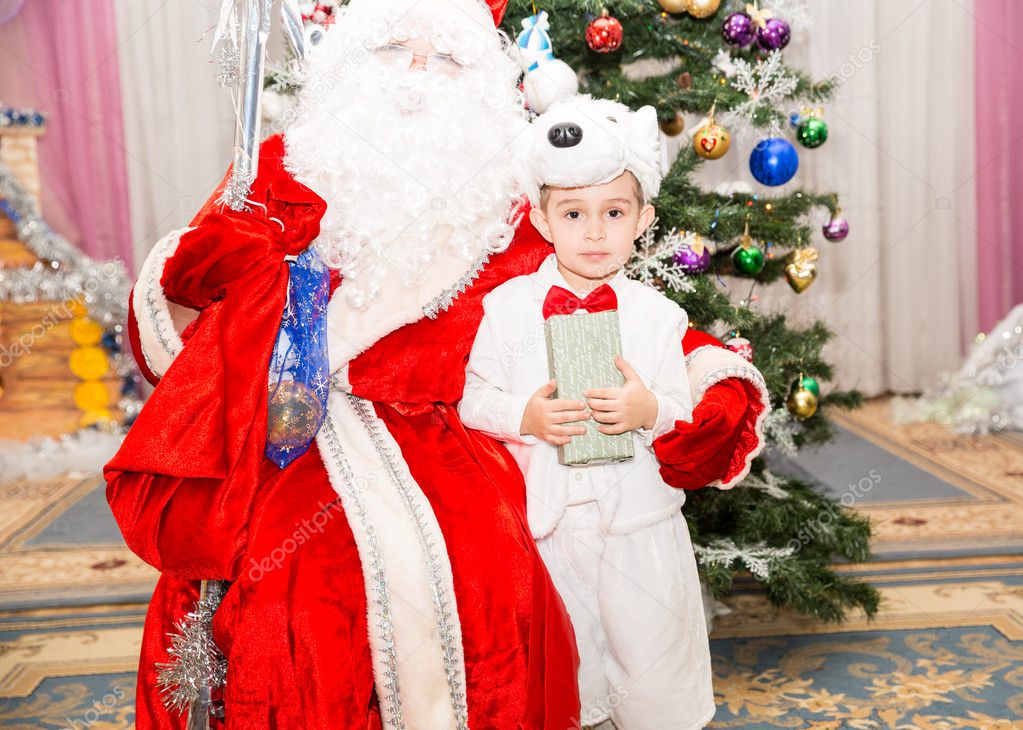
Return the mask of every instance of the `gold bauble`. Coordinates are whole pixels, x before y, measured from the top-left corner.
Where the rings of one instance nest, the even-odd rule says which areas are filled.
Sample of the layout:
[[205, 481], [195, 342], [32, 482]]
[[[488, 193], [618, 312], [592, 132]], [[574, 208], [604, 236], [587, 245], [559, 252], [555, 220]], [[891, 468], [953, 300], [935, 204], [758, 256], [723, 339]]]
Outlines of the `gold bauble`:
[[283, 450], [298, 448], [304, 446], [315, 437], [323, 415], [323, 406], [312, 390], [303, 383], [294, 381], [282, 381], [270, 385], [270, 396], [268, 406], [268, 424], [267, 443]]
[[689, 0], [659, 0], [659, 3], [663, 10], [669, 13], [678, 14], [686, 12], [689, 5]]
[[82, 380], [97, 380], [103, 377], [109, 370], [109, 364], [106, 353], [102, 348], [93, 346], [75, 348], [72, 352], [69, 359], [69, 365], [73, 374]]
[[73, 319], [70, 324], [70, 333], [72, 341], [76, 344], [82, 346], [89, 346], [99, 344], [102, 338], [103, 330], [101, 326], [93, 320], [86, 317]]
[[786, 406], [789, 412], [796, 418], [800, 420], [805, 420], [811, 417], [816, 413], [818, 406], [818, 398], [814, 393], [807, 389], [800, 386], [792, 391], [787, 400]]
[[697, 18], [707, 18], [713, 15], [718, 11], [720, 4], [720, 0], [689, 0], [686, 10], [691, 15]]
[[711, 121], [699, 129], [693, 136], [694, 151], [702, 158], [710, 160], [720, 159], [728, 150], [730, 145], [730, 135], [728, 130]]
[[676, 114], [675, 119], [660, 122], [660, 128], [665, 134], [671, 137], [677, 136], [683, 132], [685, 127], [685, 123], [683, 115], [680, 112]]
[[110, 399], [110, 395], [106, 384], [100, 381], [85, 381], [77, 384], [73, 391], [73, 399], [76, 407], [80, 410], [85, 411], [89, 411], [106, 409], [109, 404]]

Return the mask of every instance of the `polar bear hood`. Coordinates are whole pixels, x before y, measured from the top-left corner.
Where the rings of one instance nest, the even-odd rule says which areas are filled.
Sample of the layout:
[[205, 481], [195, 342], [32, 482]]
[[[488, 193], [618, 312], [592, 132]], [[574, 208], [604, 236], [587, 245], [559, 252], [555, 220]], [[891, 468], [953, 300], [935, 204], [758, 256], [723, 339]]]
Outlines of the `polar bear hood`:
[[532, 122], [524, 135], [523, 159], [526, 192], [533, 206], [539, 205], [540, 189], [545, 185], [568, 188], [598, 185], [612, 181], [628, 169], [637, 177], [647, 203], [658, 194], [666, 166], [662, 151], [656, 112], [652, 106], [646, 106], [634, 111], [623, 104], [586, 95], [579, 95], [558, 102]]

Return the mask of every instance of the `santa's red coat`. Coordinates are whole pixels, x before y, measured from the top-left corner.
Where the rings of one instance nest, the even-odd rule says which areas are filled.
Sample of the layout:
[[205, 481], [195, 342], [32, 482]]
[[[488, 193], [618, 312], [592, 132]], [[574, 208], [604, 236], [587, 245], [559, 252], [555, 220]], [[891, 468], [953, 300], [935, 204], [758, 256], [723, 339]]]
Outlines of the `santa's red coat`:
[[[381, 724], [369, 644], [363, 570], [353, 533], [315, 446], [283, 471], [264, 458], [267, 412], [267, 370], [288, 287], [286, 256], [303, 250], [317, 235], [325, 203], [283, 170], [283, 142], [277, 136], [264, 143], [253, 198], [267, 206], [265, 213], [224, 213], [208, 202], [162, 272], [166, 299], [202, 312], [183, 334], [186, 344], [161, 379], [147, 368], [134, 311], [128, 328], [137, 361], [156, 389], [106, 471], [108, 500], [129, 547], [162, 572], [146, 621], [138, 681], [137, 728], [184, 728], [184, 718], [164, 709], [156, 683], [156, 663], [167, 660], [168, 631], [195, 603], [201, 578], [234, 581], [214, 621], [214, 637], [228, 660], [225, 728], [378, 728]], [[500, 443], [463, 427], [453, 405], [461, 398], [465, 366], [481, 315], [483, 296], [511, 277], [534, 272], [551, 248], [526, 221], [508, 251], [492, 256], [478, 278], [439, 316], [408, 324], [383, 337], [349, 364], [352, 393], [372, 402], [437, 517], [450, 558], [464, 651], [469, 728], [564, 730], [578, 725], [575, 648], [570, 622], [535, 549], [526, 525], [524, 483], [515, 463]], [[761, 446], [759, 424], [765, 409], [763, 393], [747, 378], [717, 378], [698, 403], [692, 423], [681, 423], [654, 444], [666, 482], [681, 489], [735, 481]], [[330, 517], [311, 539], [296, 541], [298, 526], [325, 509]], [[686, 338], [686, 351], [720, 344], [696, 331]], [[260, 569], [272, 555], [274, 570]]]

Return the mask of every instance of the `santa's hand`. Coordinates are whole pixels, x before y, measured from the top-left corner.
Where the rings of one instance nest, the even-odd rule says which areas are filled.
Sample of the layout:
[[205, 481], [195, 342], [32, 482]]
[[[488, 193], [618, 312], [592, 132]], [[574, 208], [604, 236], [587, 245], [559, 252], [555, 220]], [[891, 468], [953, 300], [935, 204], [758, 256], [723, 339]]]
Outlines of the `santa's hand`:
[[751, 450], [758, 451], [763, 439], [756, 431], [756, 419], [763, 407], [753, 384], [738, 378], [727, 378], [710, 387], [694, 409], [691, 422], [675, 421], [675, 428], [653, 442], [654, 452], [660, 464], [660, 473], [663, 480], [671, 486], [684, 489], [697, 489], [716, 482], [730, 482], [740, 475]]
[[550, 399], [556, 388], [556, 380], [552, 379], [533, 394], [527, 403], [522, 420], [520, 430], [520, 435], [531, 435], [553, 445], [567, 445], [571, 440], [571, 436], [585, 434], [586, 426], [570, 424], [589, 419], [589, 415], [585, 409], [585, 404], [579, 401], [564, 399]]
[[646, 387], [637, 373], [621, 356], [617, 355], [614, 362], [625, 378], [624, 386], [617, 388], [600, 388], [583, 391], [595, 420], [602, 424], [597, 428], [600, 432], [610, 435], [620, 434], [641, 428], [653, 429], [658, 412], [658, 403], [655, 395]]

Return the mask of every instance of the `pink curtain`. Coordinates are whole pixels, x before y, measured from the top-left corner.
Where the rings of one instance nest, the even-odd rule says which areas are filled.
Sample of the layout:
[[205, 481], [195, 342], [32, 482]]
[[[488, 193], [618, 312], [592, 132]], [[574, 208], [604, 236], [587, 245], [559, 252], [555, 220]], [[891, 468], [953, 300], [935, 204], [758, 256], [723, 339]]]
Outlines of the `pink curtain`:
[[1023, 4], [1017, 0], [975, 0], [976, 78], [976, 148], [977, 166], [976, 185], [978, 228], [977, 256], [979, 325], [981, 331], [988, 331], [1015, 305], [1023, 302], [1023, 47], [1016, 32], [1023, 26]]
[[120, 258], [131, 271], [133, 267], [116, 26], [112, 0], [54, 4], [36, 0], [29, 0], [15, 19], [0, 28], [0, 101], [11, 106], [39, 109], [48, 115], [47, 133], [39, 141], [43, 215], [49, 224], [98, 260]]

